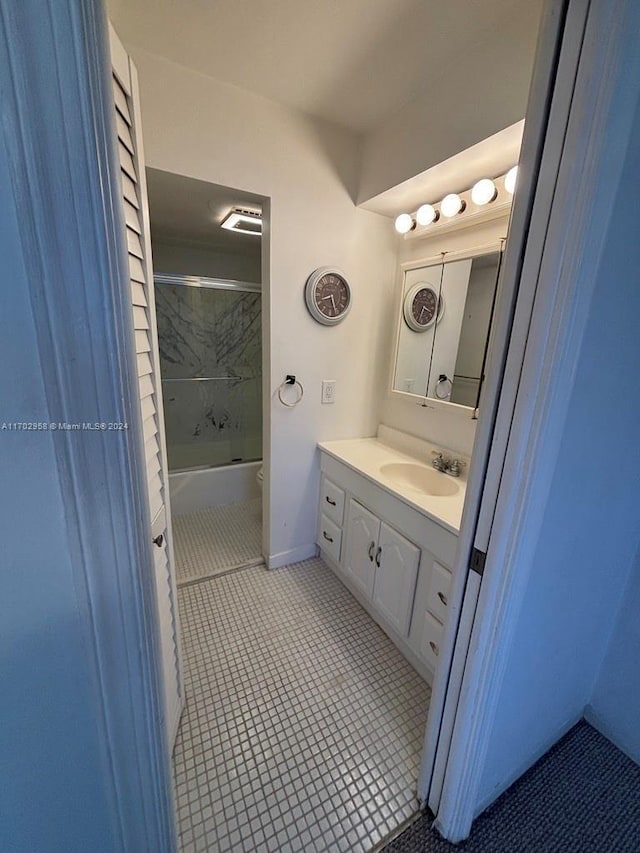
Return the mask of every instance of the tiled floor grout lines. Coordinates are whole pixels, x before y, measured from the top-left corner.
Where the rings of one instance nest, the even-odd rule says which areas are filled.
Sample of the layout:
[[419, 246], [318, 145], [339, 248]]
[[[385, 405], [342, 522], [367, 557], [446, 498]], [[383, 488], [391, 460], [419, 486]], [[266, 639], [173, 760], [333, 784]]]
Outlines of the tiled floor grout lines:
[[426, 684], [321, 560], [314, 559], [271, 572], [260, 566], [232, 570], [209, 580], [179, 589], [187, 702], [175, 749], [175, 775], [182, 853], [197, 851], [369, 851], [416, 812], [415, 787], [430, 692]]

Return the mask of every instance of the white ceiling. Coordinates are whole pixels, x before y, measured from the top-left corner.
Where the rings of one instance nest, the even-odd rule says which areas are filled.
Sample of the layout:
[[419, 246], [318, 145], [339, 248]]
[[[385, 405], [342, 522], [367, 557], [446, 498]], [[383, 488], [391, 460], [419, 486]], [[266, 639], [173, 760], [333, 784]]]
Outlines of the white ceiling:
[[261, 198], [241, 191], [159, 170], [148, 168], [146, 172], [147, 180], [152, 238], [159, 241], [196, 244], [231, 253], [248, 254], [260, 254], [262, 241], [258, 237], [222, 229], [219, 225], [231, 208], [237, 206], [261, 210]]
[[213, 77], [310, 114], [337, 123], [357, 132], [365, 132], [379, 124], [431, 85], [436, 87], [450, 65], [464, 56], [465, 48], [483, 43], [488, 51], [500, 51], [500, 25], [503, 18], [522, 19], [523, 39], [527, 37], [533, 19], [537, 23], [540, 0], [226, 0], [108, 0], [108, 13], [122, 40]]

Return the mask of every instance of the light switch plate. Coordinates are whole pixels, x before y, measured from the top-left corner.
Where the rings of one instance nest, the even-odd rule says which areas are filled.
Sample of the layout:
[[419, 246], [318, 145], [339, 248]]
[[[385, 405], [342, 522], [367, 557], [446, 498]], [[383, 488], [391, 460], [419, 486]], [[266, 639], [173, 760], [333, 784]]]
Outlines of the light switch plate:
[[336, 380], [328, 380], [322, 380], [322, 404], [333, 404], [335, 401], [335, 392]]

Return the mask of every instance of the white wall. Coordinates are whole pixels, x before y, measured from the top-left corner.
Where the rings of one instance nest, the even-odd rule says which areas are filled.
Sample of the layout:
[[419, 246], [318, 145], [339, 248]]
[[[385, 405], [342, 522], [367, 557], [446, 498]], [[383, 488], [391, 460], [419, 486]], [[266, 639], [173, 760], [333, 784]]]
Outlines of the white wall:
[[[640, 256], [638, 205], [628, 189], [636, 185], [640, 174], [640, 109], [618, 192], [613, 222], [607, 225], [606, 247], [601, 261], [552, 486], [541, 529], [534, 570], [529, 580], [504, 677], [479, 793], [478, 808], [484, 807], [560, 737], [592, 703], [604, 725], [604, 733], [637, 754], [637, 724], [640, 705], [640, 681], [638, 677], [637, 578], [627, 587], [631, 567], [636, 559], [640, 526], [638, 483], [640, 479], [640, 395], [638, 391], [640, 288], [636, 285]], [[612, 137], [612, 148], [620, 143]]]
[[[392, 397], [389, 389], [391, 380], [387, 379], [387, 384], [382, 393], [380, 403], [380, 420], [387, 425], [470, 456], [473, 448], [476, 422], [469, 414], [422, 406], [422, 399], [413, 401]], [[508, 217], [504, 216], [498, 219], [468, 228], [437, 234], [428, 239], [407, 239], [397, 236], [398, 256], [396, 273], [393, 315], [394, 320], [400, 310], [400, 296], [402, 289], [402, 275], [399, 268], [401, 263], [437, 259], [441, 252], [461, 252], [496, 244], [506, 237], [508, 228]], [[390, 351], [395, 327], [389, 322], [386, 332], [389, 338], [388, 347]]]
[[640, 765], [640, 553], [636, 555], [608, 646], [585, 718]]
[[[266, 196], [270, 220], [266, 227], [263, 275], [263, 309], [271, 325], [265, 338], [264, 366], [269, 398], [264, 422], [270, 473], [264, 485], [271, 515], [264, 548], [275, 565], [313, 553], [318, 482], [317, 440], [373, 435], [377, 426], [380, 394], [387, 381], [390, 341], [387, 328], [391, 314], [396, 244], [390, 220], [356, 208], [352, 200], [357, 180], [359, 149], [357, 138], [346, 132], [129, 46], [139, 72], [147, 165]], [[336, 328], [322, 327], [310, 318], [303, 300], [304, 281], [315, 268], [332, 263], [343, 269], [352, 283], [354, 304], [349, 317]], [[287, 410], [276, 400], [276, 389], [287, 373], [294, 373], [305, 385], [305, 398], [299, 407]], [[332, 407], [320, 405], [321, 378], [337, 379], [336, 402]]]
[[153, 238], [152, 247], [154, 268], [154, 272], [213, 277], [252, 282], [260, 282], [261, 274], [261, 259], [260, 250], [250, 253], [239, 253], [225, 252], [196, 244], [171, 241], [164, 239]]
[[[503, 17], [500, 28], [469, 44], [465, 52], [450, 57], [450, 61], [415, 100], [400, 107], [398, 111], [365, 137], [358, 201], [363, 202], [424, 171], [522, 119], [525, 113], [541, 7], [540, 1], [515, 4], [511, 15]], [[450, 191], [465, 190], [466, 186], [454, 187]]]

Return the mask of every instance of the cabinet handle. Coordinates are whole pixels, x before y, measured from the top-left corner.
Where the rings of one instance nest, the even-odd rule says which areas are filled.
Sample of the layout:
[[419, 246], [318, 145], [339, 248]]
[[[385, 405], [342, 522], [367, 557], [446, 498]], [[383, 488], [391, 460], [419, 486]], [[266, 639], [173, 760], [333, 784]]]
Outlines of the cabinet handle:
[[439, 648], [437, 644], [432, 641], [429, 641], [429, 645], [431, 649], [435, 656], [438, 656], [439, 652]]
[[331, 543], [335, 542], [334, 541], [333, 538], [329, 536], [326, 532], [327, 531], [323, 531], [323, 537], [328, 541]]
[[438, 597], [444, 606], [448, 606], [448, 601], [446, 596], [443, 592], [439, 591], [437, 593]]
[[163, 541], [164, 541], [164, 537], [162, 533], [157, 536], [157, 537], [153, 538], [153, 543], [158, 547], [162, 547]]
[[331, 499], [327, 496], [325, 496], [325, 498], [326, 502], [335, 507], [337, 502]]
[[376, 552], [375, 558], [376, 566], [380, 568], [381, 562], [382, 546], [379, 546]]
[[370, 561], [373, 562], [374, 558], [375, 541], [371, 541], [370, 546], [369, 544], [368, 554]]

